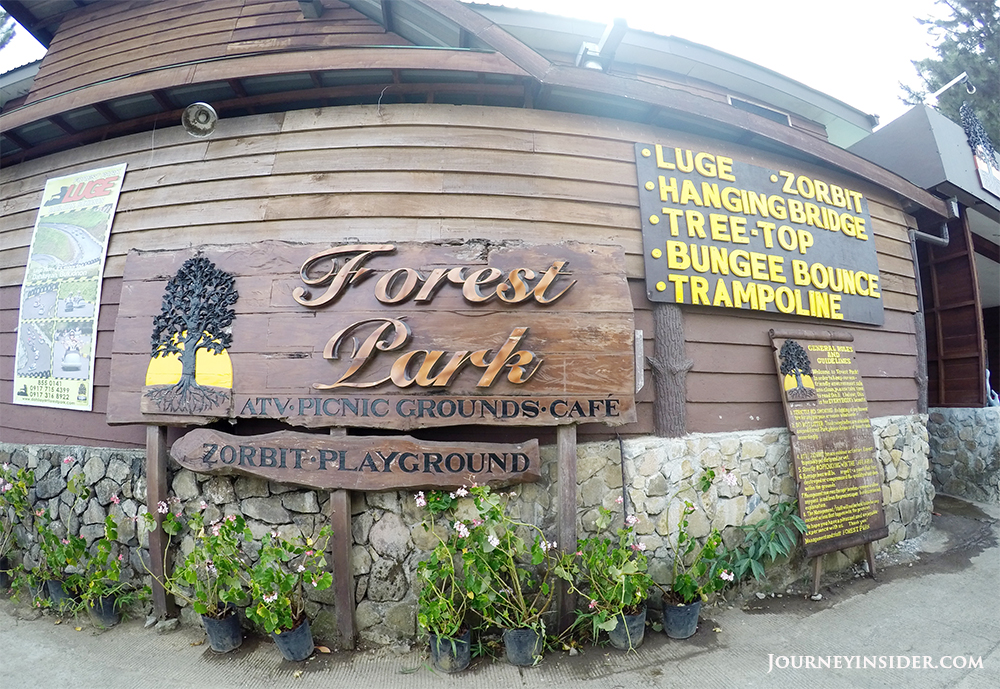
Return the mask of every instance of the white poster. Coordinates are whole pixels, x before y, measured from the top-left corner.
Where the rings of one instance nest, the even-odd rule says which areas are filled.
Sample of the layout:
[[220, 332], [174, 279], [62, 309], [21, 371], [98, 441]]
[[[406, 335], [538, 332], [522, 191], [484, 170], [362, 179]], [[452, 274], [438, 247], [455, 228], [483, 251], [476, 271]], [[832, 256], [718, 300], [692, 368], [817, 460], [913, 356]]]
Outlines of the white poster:
[[92, 170], [47, 180], [34, 228], [21, 295], [15, 364], [13, 403], [18, 404], [84, 410], [92, 410], [94, 358], [103, 271], [110, 232], [126, 169], [124, 164]]

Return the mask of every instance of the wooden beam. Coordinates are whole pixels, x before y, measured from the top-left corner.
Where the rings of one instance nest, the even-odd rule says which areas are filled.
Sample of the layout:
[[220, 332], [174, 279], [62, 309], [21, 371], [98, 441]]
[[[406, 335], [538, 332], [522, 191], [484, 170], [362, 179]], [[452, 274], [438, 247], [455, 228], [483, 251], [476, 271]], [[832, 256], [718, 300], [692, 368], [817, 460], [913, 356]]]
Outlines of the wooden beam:
[[156, 504], [167, 499], [167, 455], [166, 426], [147, 426], [146, 454], [147, 506], [156, 519], [156, 527], [149, 535], [148, 550], [153, 581], [151, 585], [154, 613], [160, 619], [177, 616], [177, 608], [173, 597], [168, 594], [160, 583], [168, 576], [170, 568], [166, 558], [167, 538], [161, 526], [163, 515], [158, 512]]
[[[558, 525], [558, 549], [565, 554], [575, 552], [577, 544], [576, 516], [577, 510], [577, 429], [576, 425], [557, 427], [558, 505], [557, 521]], [[565, 581], [559, 580], [557, 590], [558, 627], [561, 633], [573, 623], [575, 604], [574, 597]]]
[[458, 25], [460, 30], [464, 30], [485, 43], [529, 74], [539, 80], [543, 78], [552, 66], [551, 62], [493, 22], [477, 12], [465, 6], [456, 0], [414, 0], [445, 18]]
[[353, 574], [351, 558], [352, 543], [350, 491], [345, 490], [338, 490], [330, 492], [330, 520], [333, 531], [331, 542], [331, 558], [334, 577], [335, 611], [338, 629], [340, 633], [340, 644], [342, 649], [353, 649], [355, 645], [356, 629], [354, 616], [355, 604], [353, 586]]
[[975, 252], [984, 256], [995, 262], [1000, 263], [1000, 245], [992, 242], [988, 239], [977, 234], [971, 233], [972, 244]]
[[[71, 145], [75, 146], [146, 130], [158, 122], [179, 122], [182, 108], [125, 121], [114, 120], [115, 123], [81, 131], [76, 134], [45, 142], [35, 146], [10, 131], [4, 131], [3, 135], [15, 142], [24, 152], [15, 153], [3, 159], [3, 164], [8, 165], [62, 150]], [[290, 92], [263, 94], [256, 96], [213, 102], [213, 107], [224, 117], [228, 109], [246, 109], [252, 113], [260, 107], [298, 99], [314, 100], [379, 95], [387, 84], [381, 83], [351, 85], [347, 87], [328, 87]], [[525, 88], [518, 84], [486, 84], [450, 82], [446, 83], [401, 83], [392, 85], [391, 93], [397, 97], [407, 94], [424, 93], [457, 93], [475, 95], [489, 94], [519, 98], [524, 97]], [[94, 106], [99, 112], [114, 116], [105, 103]]]

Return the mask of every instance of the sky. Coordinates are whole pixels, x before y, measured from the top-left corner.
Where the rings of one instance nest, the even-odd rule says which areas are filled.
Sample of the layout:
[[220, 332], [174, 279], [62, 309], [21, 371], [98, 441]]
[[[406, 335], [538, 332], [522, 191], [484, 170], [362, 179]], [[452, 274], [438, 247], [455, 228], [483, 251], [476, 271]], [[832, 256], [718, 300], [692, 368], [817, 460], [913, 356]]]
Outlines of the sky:
[[914, 18], [945, 17], [948, 11], [931, 0], [612, 0], [485, 0], [489, 2], [608, 23], [623, 16], [631, 28], [682, 38], [714, 48], [757, 64], [791, 78], [869, 114], [878, 114], [883, 125], [910, 109], [899, 100], [901, 81], [915, 87], [921, 85], [911, 61], [933, 56], [933, 37]]
[[[929, 0], [613, 0], [484, 0], [488, 2], [608, 23], [618, 16], [626, 19], [630, 27], [697, 42], [761, 65], [840, 100], [868, 114], [878, 114], [882, 125], [903, 114], [909, 107], [899, 101], [901, 81], [915, 87], [921, 84], [910, 61], [933, 56], [931, 35], [914, 18], [943, 17], [948, 10]], [[0, 54], [0, 72], [41, 57], [40, 47], [20, 28], [18, 38]]]

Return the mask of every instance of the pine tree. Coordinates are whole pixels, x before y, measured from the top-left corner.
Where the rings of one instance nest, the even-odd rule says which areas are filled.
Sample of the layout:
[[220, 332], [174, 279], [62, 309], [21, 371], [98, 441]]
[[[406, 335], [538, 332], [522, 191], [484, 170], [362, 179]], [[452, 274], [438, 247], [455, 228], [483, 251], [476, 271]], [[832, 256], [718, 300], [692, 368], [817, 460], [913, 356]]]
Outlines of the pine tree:
[[10, 42], [13, 37], [15, 28], [15, 21], [7, 12], [0, 8], [0, 49], [2, 49]]
[[962, 85], [954, 85], [938, 98], [938, 109], [951, 120], [961, 125], [960, 108], [967, 101], [983, 124], [994, 145], [1000, 144], [1000, 37], [1000, 4], [993, 0], [938, 0], [937, 4], [950, 11], [947, 19], [917, 19], [939, 43], [935, 47], [938, 57], [913, 62], [924, 88], [913, 88], [901, 83], [905, 95], [904, 102], [910, 104], [920, 104], [928, 94], [935, 92], [961, 73], [966, 72], [976, 89], [976, 94], [968, 94]]

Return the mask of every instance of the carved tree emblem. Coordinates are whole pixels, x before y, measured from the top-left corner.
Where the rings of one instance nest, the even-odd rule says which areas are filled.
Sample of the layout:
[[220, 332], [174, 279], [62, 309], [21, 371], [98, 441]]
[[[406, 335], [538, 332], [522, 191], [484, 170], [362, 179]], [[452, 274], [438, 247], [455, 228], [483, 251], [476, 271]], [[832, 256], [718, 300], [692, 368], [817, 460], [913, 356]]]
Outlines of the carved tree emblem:
[[811, 379], [812, 373], [811, 363], [807, 352], [796, 341], [788, 339], [784, 342], [779, 353], [779, 357], [781, 361], [780, 372], [785, 376], [795, 376], [795, 386], [791, 387], [787, 381], [784, 387], [786, 396], [789, 401], [805, 401], [817, 399], [817, 393]]
[[161, 313], [155, 317], [151, 343], [151, 367], [158, 357], [176, 357], [180, 363], [180, 378], [174, 385], [152, 385], [147, 387], [145, 397], [157, 407], [151, 411], [197, 414], [215, 409], [230, 402], [231, 373], [228, 386], [201, 385], [196, 378], [200, 351], [222, 356], [232, 343], [231, 326], [236, 317], [232, 307], [238, 299], [234, 276], [219, 269], [209, 258], [197, 257], [187, 260], [165, 287]]

